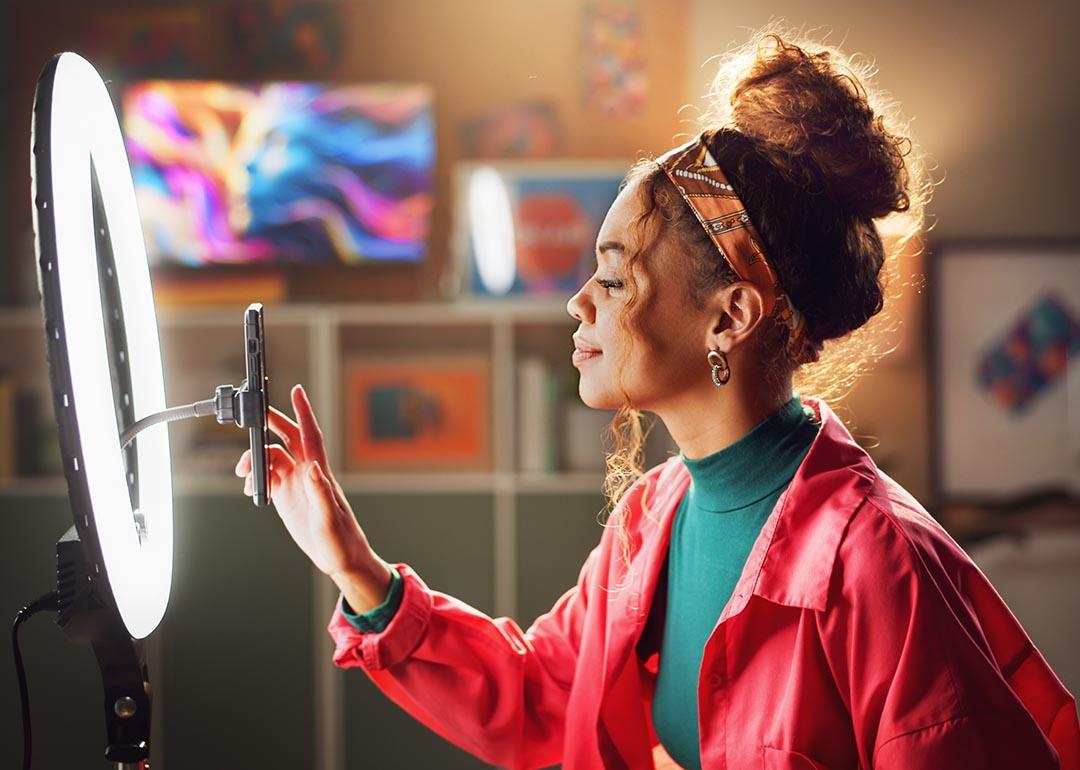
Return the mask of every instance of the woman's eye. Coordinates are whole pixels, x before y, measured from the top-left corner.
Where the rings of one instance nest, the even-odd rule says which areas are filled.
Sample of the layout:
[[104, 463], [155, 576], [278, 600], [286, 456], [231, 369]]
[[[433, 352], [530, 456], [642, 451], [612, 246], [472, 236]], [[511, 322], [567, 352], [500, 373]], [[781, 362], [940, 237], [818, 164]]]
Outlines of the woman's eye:
[[615, 280], [596, 278], [597, 283], [607, 289], [619, 289], [623, 288], [623, 282], [620, 280]]

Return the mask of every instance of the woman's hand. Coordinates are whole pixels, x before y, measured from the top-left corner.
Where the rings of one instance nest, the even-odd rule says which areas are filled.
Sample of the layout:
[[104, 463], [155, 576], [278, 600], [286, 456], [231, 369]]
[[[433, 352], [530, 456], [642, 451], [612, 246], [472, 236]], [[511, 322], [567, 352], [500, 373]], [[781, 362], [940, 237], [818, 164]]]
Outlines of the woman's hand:
[[[268, 413], [268, 427], [281, 438], [283, 445], [268, 446], [268, 480], [272, 502], [291, 537], [319, 570], [333, 579], [343, 593], [350, 606], [358, 613], [366, 612], [384, 602], [390, 582], [392, 568], [379, 558], [371, 548], [327, 462], [323, 438], [310, 403], [302, 387], [296, 384], [290, 393], [296, 421], [271, 406]], [[250, 449], [241, 455], [235, 470], [237, 475], [245, 478], [244, 493], [253, 495]]]

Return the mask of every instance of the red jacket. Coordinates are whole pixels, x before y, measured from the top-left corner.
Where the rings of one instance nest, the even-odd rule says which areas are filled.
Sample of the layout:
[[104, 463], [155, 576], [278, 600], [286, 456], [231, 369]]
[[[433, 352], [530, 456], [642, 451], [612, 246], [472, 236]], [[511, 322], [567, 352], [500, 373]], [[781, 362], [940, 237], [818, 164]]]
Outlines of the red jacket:
[[[1080, 727], [1074, 700], [985, 577], [955, 542], [910, 494], [877, 467], [823, 400], [803, 397], [823, 422], [821, 430], [755, 542], [736, 587], [704, 649], [698, 686], [702, 768], [761, 768], [1032, 770], [1080, 767]], [[402, 604], [384, 632], [361, 634], [342, 616], [340, 599], [328, 628], [336, 644], [334, 662], [342, 668], [360, 667], [390, 699], [441, 736], [489, 763], [510, 768], [539, 768], [561, 762], [564, 770], [672, 767], [656, 738], [650, 715], [659, 654], [639, 645], [668, 548], [671, 520], [690, 479], [681, 458], [674, 456], [639, 479], [619, 504], [628, 517], [634, 550], [629, 580], [622, 590], [610, 590], [626, 577], [614, 528], [607, 528], [583, 565], [578, 582], [524, 632], [512, 618], [493, 618], [448, 595], [430, 589], [406, 563], [393, 565], [405, 579]]]

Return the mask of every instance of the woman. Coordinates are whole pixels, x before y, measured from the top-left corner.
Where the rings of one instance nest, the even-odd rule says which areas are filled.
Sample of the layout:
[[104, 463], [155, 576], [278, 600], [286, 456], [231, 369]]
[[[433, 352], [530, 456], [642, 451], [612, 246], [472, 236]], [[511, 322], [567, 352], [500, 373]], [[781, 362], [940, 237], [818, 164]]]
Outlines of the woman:
[[[375, 555], [329, 470], [315, 416], [301, 388], [292, 392], [296, 423], [275, 410], [270, 423], [285, 443], [272, 453], [276, 506], [288, 530], [319, 569], [333, 578], [343, 593], [329, 625], [337, 666], [361, 668], [385, 694], [429, 728], [489, 763], [507, 767], [622, 768], [1058, 768], [1080, 763], [1080, 735], [1074, 701], [980, 571], [912, 496], [873, 464], [823, 399], [793, 392], [793, 376], [820, 359], [826, 340], [858, 341], [848, 349], [867, 352], [855, 332], [882, 309], [886, 252], [874, 221], [893, 213], [915, 234], [929, 190], [922, 167], [860, 70], [833, 48], [791, 43], [767, 29], [725, 59], [703, 135], [659, 158], [633, 167], [598, 236], [596, 274], [569, 300], [583, 402], [614, 410], [619, 448], [609, 457], [605, 488], [614, 506], [608, 525], [581, 570], [578, 582], [524, 632], [511, 618], [491, 618], [453, 597], [431, 590], [406, 563], [388, 564]], [[662, 419], [681, 453], [641, 473], [642, 411]], [[244, 456], [237, 467], [250, 494], [250, 459]]]

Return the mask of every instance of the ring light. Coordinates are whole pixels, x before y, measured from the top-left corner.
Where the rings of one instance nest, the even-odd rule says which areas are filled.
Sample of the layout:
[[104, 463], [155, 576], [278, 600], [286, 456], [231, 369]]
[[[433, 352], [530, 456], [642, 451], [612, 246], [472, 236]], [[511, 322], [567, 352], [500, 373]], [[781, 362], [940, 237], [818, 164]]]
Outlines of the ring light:
[[16, 617], [13, 641], [24, 723], [24, 767], [29, 767], [31, 747], [28, 700], [16, 633], [20, 624], [36, 612], [55, 608], [58, 623], [72, 640], [92, 643], [105, 690], [106, 758], [125, 768], [143, 768], [148, 757], [152, 693], [141, 640], [157, 628], [168, 604], [173, 566], [173, 512], [171, 466], [166, 422], [210, 416], [248, 430], [253, 462], [254, 504], [265, 507], [270, 501], [266, 439], [268, 405], [262, 304], [252, 302], [243, 316], [246, 379], [239, 388], [220, 384], [210, 399], [167, 409], [160, 346], [148, 265], [124, 143], [107, 88], [91, 64], [74, 53], [63, 53], [49, 61], [37, 83], [32, 130], [32, 187], [38, 275], [45, 321], [50, 378], [66, 480], [75, 523], [57, 542], [57, 589], [28, 604]]
[[90, 63], [74, 53], [62, 53], [51, 61], [40, 78], [35, 104], [33, 150], [34, 217], [38, 238], [38, 265], [49, 346], [50, 369], [66, 477], [77, 530], [96, 569], [104, 569], [119, 614], [131, 636], [139, 640], [152, 633], [164, 615], [170, 591], [173, 559], [172, 481], [167, 428], [163, 423], [147, 428], [124, 450], [119, 437], [124, 425], [164, 410], [166, 405], [157, 323], [145, 250], [127, 158], [115, 112], [104, 82]]

